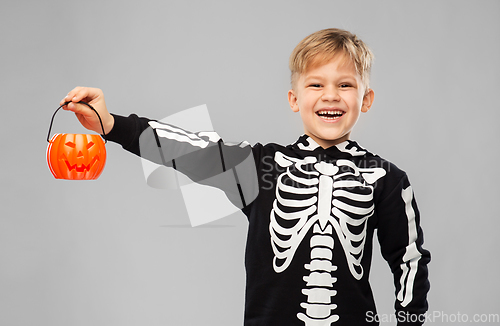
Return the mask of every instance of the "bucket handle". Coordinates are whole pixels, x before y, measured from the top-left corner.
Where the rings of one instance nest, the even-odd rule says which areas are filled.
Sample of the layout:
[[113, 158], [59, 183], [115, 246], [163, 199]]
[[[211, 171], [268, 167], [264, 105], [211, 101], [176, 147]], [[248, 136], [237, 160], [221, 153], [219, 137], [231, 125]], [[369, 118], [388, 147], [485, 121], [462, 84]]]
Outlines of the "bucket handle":
[[[106, 144], [107, 140], [104, 131], [104, 129], [101, 118], [98, 112], [88, 103], [81, 101], [80, 101], [77, 103], [83, 104], [87, 106], [94, 111], [97, 115], [99, 119], [103, 134], [102, 132], [101, 137], [104, 138]], [[55, 116], [58, 111], [64, 106], [70, 103], [71, 103], [71, 101], [67, 101], [69, 102], [66, 102], [62, 105], [57, 108], [52, 117], [51, 120], [47, 137], [47, 142], [50, 142], [50, 135], [54, 119]]]

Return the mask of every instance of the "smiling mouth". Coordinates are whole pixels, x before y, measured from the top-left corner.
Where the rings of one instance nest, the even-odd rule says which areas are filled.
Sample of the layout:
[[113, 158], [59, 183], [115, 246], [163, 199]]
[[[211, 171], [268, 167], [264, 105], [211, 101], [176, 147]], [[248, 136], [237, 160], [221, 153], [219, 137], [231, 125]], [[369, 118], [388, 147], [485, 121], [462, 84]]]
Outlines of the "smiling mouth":
[[343, 116], [345, 113], [344, 111], [340, 110], [320, 110], [316, 112], [317, 115], [322, 118], [328, 120], [336, 120]]

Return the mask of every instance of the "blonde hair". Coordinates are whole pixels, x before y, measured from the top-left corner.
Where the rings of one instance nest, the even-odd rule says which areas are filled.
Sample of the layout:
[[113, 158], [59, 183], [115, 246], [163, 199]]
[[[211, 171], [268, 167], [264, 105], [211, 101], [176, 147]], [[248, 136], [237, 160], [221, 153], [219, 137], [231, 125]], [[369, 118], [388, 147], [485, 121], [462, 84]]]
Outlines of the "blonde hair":
[[295, 48], [290, 56], [289, 65], [291, 73], [291, 84], [294, 89], [299, 75], [305, 72], [309, 69], [328, 62], [338, 54], [342, 54], [353, 63], [357, 73], [360, 75], [366, 89], [368, 91], [371, 66], [374, 58], [373, 54], [367, 45], [354, 34], [345, 30], [334, 28], [330, 28], [315, 32], [302, 40]]

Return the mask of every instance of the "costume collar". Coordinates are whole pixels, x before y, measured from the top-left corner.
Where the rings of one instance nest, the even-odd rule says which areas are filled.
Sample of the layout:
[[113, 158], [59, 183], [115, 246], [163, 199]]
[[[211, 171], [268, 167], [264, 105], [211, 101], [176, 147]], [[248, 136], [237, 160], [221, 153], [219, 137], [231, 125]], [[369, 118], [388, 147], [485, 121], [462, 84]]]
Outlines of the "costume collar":
[[307, 151], [317, 151], [337, 156], [339, 155], [334, 155], [335, 153], [342, 154], [347, 154], [351, 157], [359, 156], [363, 156], [367, 154], [367, 151], [360, 146], [359, 146], [357, 142], [351, 140], [347, 140], [343, 142], [325, 149], [323, 148], [308, 135], [303, 135], [292, 145], [300, 150]]

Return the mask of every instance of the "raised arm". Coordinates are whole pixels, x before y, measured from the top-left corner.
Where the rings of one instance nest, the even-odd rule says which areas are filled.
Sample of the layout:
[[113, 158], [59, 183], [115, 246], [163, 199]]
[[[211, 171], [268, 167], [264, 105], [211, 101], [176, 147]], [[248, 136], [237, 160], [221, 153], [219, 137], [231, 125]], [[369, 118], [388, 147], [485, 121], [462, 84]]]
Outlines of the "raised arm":
[[190, 132], [174, 126], [132, 114], [127, 117], [111, 114], [107, 110], [103, 93], [99, 88], [76, 87], [61, 101], [61, 105], [69, 101], [63, 108], [74, 112], [80, 122], [85, 128], [102, 133], [99, 121], [95, 113], [87, 107], [76, 102], [84, 101], [90, 104], [98, 111], [103, 123], [105, 135], [108, 140], [118, 143], [125, 149], [150, 161], [173, 168], [189, 177], [194, 182], [215, 187], [224, 191], [233, 204], [240, 208], [249, 204], [256, 196], [258, 192], [258, 185], [252, 148], [247, 142], [229, 143], [222, 141], [218, 134], [212, 131]]
[[155, 163], [171, 167], [187, 176], [194, 182], [218, 188], [224, 191], [233, 204], [241, 209], [255, 199], [258, 192], [258, 184], [252, 148], [247, 142], [233, 143], [224, 142], [217, 133], [211, 131], [191, 132], [172, 125], [145, 118], [133, 114], [127, 117], [114, 115], [115, 126], [107, 136], [109, 140], [119, 143], [125, 149]]

